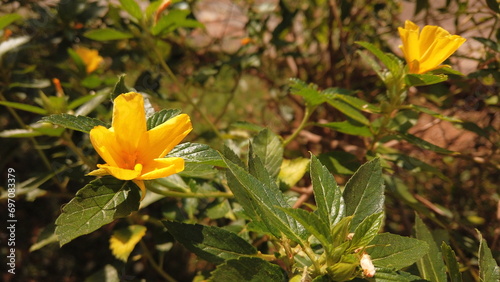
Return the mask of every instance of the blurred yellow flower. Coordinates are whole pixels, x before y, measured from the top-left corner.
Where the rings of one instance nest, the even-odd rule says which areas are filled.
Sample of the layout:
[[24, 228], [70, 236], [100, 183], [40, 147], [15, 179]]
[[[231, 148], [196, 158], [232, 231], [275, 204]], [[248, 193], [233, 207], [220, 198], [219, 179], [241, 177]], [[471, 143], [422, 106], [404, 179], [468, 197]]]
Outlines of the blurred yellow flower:
[[99, 65], [103, 62], [103, 58], [99, 55], [98, 51], [93, 49], [89, 49], [84, 47], [80, 47], [75, 50], [75, 51], [82, 60], [86, 67], [86, 71], [87, 73], [91, 73], [97, 69]]
[[459, 48], [466, 40], [466, 39], [458, 35], [452, 35], [442, 27], [426, 25], [420, 33], [419, 26], [407, 20], [404, 28], [400, 27], [398, 28], [402, 43], [401, 48], [409, 68], [409, 73], [420, 74], [447, 66], [448, 65], [440, 65]]
[[112, 252], [115, 257], [125, 262], [126, 262], [130, 254], [133, 250], [136, 245], [146, 233], [146, 227], [138, 225], [131, 225], [126, 228], [115, 230], [109, 241]]
[[106, 164], [98, 164], [98, 169], [88, 173], [95, 176], [110, 175], [122, 180], [132, 180], [142, 191], [142, 197], [144, 197], [146, 190], [143, 180], [148, 180], [166, 177], [184, 170], [184, 160], [178, 157], [164, 158], [192, 129], [190, 118], [185, 114], [180, 114], [147, 131], [143, 97], [140, 93], [130, 92], [118, 96], [114, 101], [112, 128], [97, 126], [90, 131], [90, 139], [93, 146]]

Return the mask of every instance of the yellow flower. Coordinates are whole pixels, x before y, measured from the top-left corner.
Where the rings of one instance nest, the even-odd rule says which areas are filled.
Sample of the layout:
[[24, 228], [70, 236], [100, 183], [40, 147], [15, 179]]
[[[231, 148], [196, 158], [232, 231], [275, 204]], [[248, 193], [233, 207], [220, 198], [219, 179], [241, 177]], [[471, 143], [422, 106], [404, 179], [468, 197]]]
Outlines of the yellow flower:
[[125, 262], [126, 262], [130, 254], [133, 250], [136, 245], [146, 233], [146, 227], [138, 225], [131, 225], [126, 228], [115, 230], [109, 241], [112, 252], [115, 257]]
[[401, 48], [409, 68], [409, 73], [420, 74], [444, 67], [447, 65], [439, 65], [442, 63], [458, 49], [466, 40], [466, 39], [458, 35], [450, 35], [450, 33], [441, 27], [426, 25], [420, 33], [419, 26], [410, 21], [406, 20], [404, 28], [400, 27], [398, 28], [402, 43]]
[[82, 60], [86, 67], [86, 73], [90, 73], [96, 70], [98, 66], [102, 63], [103, 59], [99, 54], [97, 50], [85, 48], [86, 47], [80, 47], [75, 50], [75, 51]]
[[143, 96], [137, 93], [130, 92], [118, 96], [114, 101], [112, 128], [97, 126], [90, 131], [90, 139], [93, 146], [106, 164], [98, 164], [98, 169], [88, 173], [95, 176], [110, 175], [122, 180], [132, 180], [142, 191], [142, 198], [145, 194], [145, 186], [143, 180], [148, 180], [166, 177], [184, 170], [184, 159], [175, 157], [164, 158], [192, 129], [190, 118], [185, 114], [178, 115], [147, 131]]

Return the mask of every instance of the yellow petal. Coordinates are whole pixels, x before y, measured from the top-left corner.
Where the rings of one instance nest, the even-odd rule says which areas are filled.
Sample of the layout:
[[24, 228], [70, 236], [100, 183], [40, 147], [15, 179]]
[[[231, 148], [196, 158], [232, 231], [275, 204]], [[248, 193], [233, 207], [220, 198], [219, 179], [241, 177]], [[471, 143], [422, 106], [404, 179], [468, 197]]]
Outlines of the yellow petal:
[[102, 126], [95, 126], [90, 132], [90, 139], [93, 146], [97, 152], [105, 162], [111, 166], [118, 166], [122, 167], [124, 165], [124, 161], [122, 157], [121, 150], [117, 141], [116, 140], [114, 132]]
[[104, 169], [97, 169], [95, 170], [94, 170], [87, 174], [87, 175], [94, 176], [102, 176], [109, 175], [108, 171]]
[[117, 142], [119, 143], [122, 150], [121, 154], [126, 154], [132, 163], [126, 164], [132, 168], [135, 163], [135, 154], [139, 145], [140, 140], [146, 131], [146, 122], [144, 106], [144, 101], [142, 95], [134, 92], [119, 95], [114, 101], [112, 126], [114, 130]]
[[140, 201], [142, 201], [144, 198], [146, 194], [146, 189], [145, 184], [143, 180], [131, 180], [140, 188], [141, 192], [141, 197]]
[[184, 160], [181, 158], [158, 158], [144, 165], [143, 172], [139, 179], [148, 180], [166, 177], [173, 174], [180, 172], [184, 170]]
[[402, 40], [402, 49], [406, 60], [409, 65], [413, 60], [418, 60], [420, 56], [420, 52], [418, 48], [419, 34], [419, 27], [410, 21], [405, 21], [405, 28], [398, 28], [399, 33]]
[[98, 168], [103, 169], [107, 171], [109, 175], [111, 175], [118, 179], [125, 180], [131, 180], [137, 178], [141, 175], [141, 171], [128, 169], [107, 165], [97, 164]]
[[133, 250], [136, 245], [146, 233], [146, 227], [138, 225], [131, 225], [126, 228], [115, 230], [109, 241], [112, 252], [115, 257], [125, 262], [126, 262], [130, 254]]
[[448, 36], [440, 39], [436, 39], [430, 50], [421, 59], [420, 70], [420, 74], [437, 68], [449, 57], [465, 42], [465, 38], [455, 35], [453, 36]]
[[138, 161], [144, 164], [151, 160], [163, 157], [182, 141], [187, 134], [192, 130], [191, 122], [189, 116], [185, 114], [181, 114], [168, 120], [164, 123], [146, 132], [148, 138], [145, 138], [139, 148]]

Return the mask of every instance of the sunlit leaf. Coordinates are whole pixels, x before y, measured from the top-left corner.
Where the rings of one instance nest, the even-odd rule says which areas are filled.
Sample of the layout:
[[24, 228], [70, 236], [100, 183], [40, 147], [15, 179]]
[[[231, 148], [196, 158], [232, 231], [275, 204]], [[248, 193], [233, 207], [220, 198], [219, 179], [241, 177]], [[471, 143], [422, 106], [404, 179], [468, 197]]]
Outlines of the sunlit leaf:
[[159, 21], [152, 27], [151, 31], [153, 35], [157, 35], [169, 33], [179, 28], [199, 28], [203, 27], [203, 24], [193, 19], [187, 18], [191, 12], [188, 10], [170, 10], [169, 13], [161, 17]]
[[368, 50], [378, 58], [393, 74], [398, 73], [400, 69], [402, 64], [400, 60], [393, 56], [391, 56], [383, 52], [377, 47], [371, 43], [358, 41], [355, 43], [363, 47]]
[[17, 20], [22, 19], [22, 17], [20, 14], [14, 13], [9, 13], [0, 17], [0, 30], [4, 29], [4, 28]]
[[418, 215], [416, 215], [415, 220], [415, 234], [416, 238], [423, 241], [427, 243], [429, 247], [429, 252], [417, 261], [417, 265], [422, 278], [432, 281], [443, 282], [447, 281], [446, 273], [445, 269], [445, 265], [442, 258], [442, 255], [430, 231], [425, 225]]
[[0, 101], [0, 105], [1, 105], [17, 109], [34, 113], [42, 115], [44, 115], [48, 113], [47, 110], [44, 109], [39, 107], [26, 104], [22, 103], [11, 102], [5, 101]]
[[426, 282], [429, 280], [425, 280], [420, 277], [411, 274], [407, 272], [401, 271], [397, 271], [393, 269], [389, 268], [377, 268], [377, 270], [375, 276], [375, 281], [380, 282]]
[[91, 129], [98, 125], [106, 127], [110, 127], [108, 124], [97, 119], [92, 118], [84, 116], [75, 116], [68, 114], [56, 114], [41, 118], [41, 122], [47, 122], [64, 127], [70, 129], [79, 131], [89, 133]]
[[309, 159], [299, 157], [295, 159], [290, 160], [286, 159], [283, 159], [278, 178], [282, 184], [286, 185], [286, 189], [292, 187], [304, 176], [308, 169], [309, 163]]
[[448, 272], [447, 270], [449, 277], [449, 281], [454, 282], [462, 282], [462, 276], [460, 272], [460, 267], [455, 254], [451, 247], [444, 242], [442, 242], [441, 246], [441, 250], [443, 254], [443, 258], [445, 262]]
[[217, 151], [213, 149], [209, 146], [205, 144], [202, 144], [186, 142], [178, 145], [166, 156], [169, 157], [179, 157], [183, 158], [187, 162], [205, 164], [222, 167], [226, 166], [224, 162]]
[[381, 228], [383, 222], [384, 216], [382, 212], [376, 213], [369, 216], [364, 219], [356, 228], [352, 237], [350, 250], [354, 250], [365, 247], [373, 240]]
[[139, 188], [135, 186], [132, 182], [119, 180], [112, 177], [104, 177], [92, 181], [77, 192], [74, 198], [62, 208], [62, 213], [57, 219], [55, 232], [58, 237], [61, 246], [82, 235], [87, 234], [96, 230], [102, 226], [111, 222], [115, 219], [127, 216], [132, 212], [137, 210], [139, 206]]
[[304, 227], [306, 231], [315, 236], [322, 244], [325, 248], [331, 245], [331, 236], [328, 224], [316, 214], [302, 209], [287, 208], [282, 210], [295, 219]]
[[482, 238], [482, 234], [479, 234], [480, 239], [480, 243], [478, 255], [479, 265], [479, 273], [480, 281], [500, 281], [500, 268], [497, 263], [493, 256], [491, 251], [487, 244], [486, 240]]
[[140, 20], [142, 17], [143, 13], [139, 6], [135, 0], [120, 0], [121, 7], [125, 10], [133, 17], [138, 20]]
[[371, 247], [366, 250], [371, 257], [373, 262], [376, 267], [399, 269], [412, 265], [419, 259], [428, 252], [429, 249], [428, 244], [421, 240], [388, 233], [380, 233], [370, 242]]
[[441, 82], [445, 81], [449, 78], [447, 76], [443, 74], [439, 74], [437, 75], [429, 73], [424, 73], [426, 74], [407, 74], [405, 77], [405, 81], [408, 86], [422, 86], [435, 84]]
[[336, 131], [347, 134], [352, 135], [358, 136], [369, 137], [373, 136], [372, 132], [371, 132], [369, 127], [363, 124], [354, 121], [348, 120], [339, 122], [322, 123], [318, 123], [315, 125], [330, 128]]
[[132, 34], [125, 32], [119, 31], [115, 29], [109, 28], [103, 28], [99, 29], [93, 29], [86, 32], [82, 35], [90, 39], [98, 41], [120, 40], [125, 39], [132, 38], [133, 36]]
[[253, 151], [260, 159], [272, 178], [274, 179], [278, 176], [280, 169], [283, 157], [283, 151], [284, 151], [282, 143], [279, 137], [271, 131], [267, 129], [264, 129], [252, 139], [252, 145]]

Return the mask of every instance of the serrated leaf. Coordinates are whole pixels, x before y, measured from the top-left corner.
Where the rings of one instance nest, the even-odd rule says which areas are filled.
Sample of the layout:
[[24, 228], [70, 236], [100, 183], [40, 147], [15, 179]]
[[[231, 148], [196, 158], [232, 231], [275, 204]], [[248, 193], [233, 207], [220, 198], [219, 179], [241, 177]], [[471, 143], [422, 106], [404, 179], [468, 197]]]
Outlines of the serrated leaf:
[[322, 219], [316, 214], [302, 209], [286, 208], [282, 208], [282, 210], [299, 222], [305, 229], [307, 231], [318, 239], [325, 248], [328, 248], [331, 244], [332, 240], [331, 239], [330, 229], [327, 222]]
[[354, 250], [365, 247], [373, 240], [381, 228], [383, 222], [384, 216], [382, 212], [376, 213], [369, 216], [364, 219], [356, 228], [354, 232], [349, 250]]
[[429, 247], [429, 252], [417, 261], [417, 265], [422, 278], [435, 282], [443, 282], [447, 281], [446, 273], [445, 269], [445, 265], [442, 258], [442, 255], [430, 231], [425, 225], [418, 215], [416, 215], [415, 220], [415, 234], [416, 238], [423, 241], [427, 243]]
[[384, 187], [380, 163], [380, 159], [376, 158], [364, 164], [359, 168], [349, 180], [346, 185], [343, 193], [343, 197], [345, 202], [347, 216], [353, 215], [354, 216], [351, 227], [352, 232], [364, 218], [371, 215], [382, 211], [384, 202]]
[[186, 162], [191, 163], [205, 164], [214, 166], [225, 167], [225, 163], [222, 159], [217, 151], [213, 149], [209, 146], [205, 144], [201, 144], [195, 143], [185, 142], [174, 147], [169, 153], [166, 157], [178, 157], [183, 158]]
[[407, 272], [401, 271], [395, 271], [394, 269], [384, 268], [377, 268], [376, 272], [375, 277], [374, 276], [376, 282], [428, 282], [428, 280], [425, 280], [420, 277], [411, 274]]
[[118, 80], [113, 89], [111, 93], [111, 99], [114, 100], [118, 95], [126, 93], [133, 91], [133, 90], [126, 86], [125, 83], [125, 74], [123, 74], [119, 76]]
[[371, 43], [358, 41], [355, 43], [363, 47], [369, 51], [377, 57], [387, 68], [390, 72], [394, 74], [399, 73], [399, 71], [401, 63], [396, 57], [390, 56], [387, 54], [383, 52], [377, 47]]
[[446, 266], [448, 270], [449, 280], [449, 281], [454, 282], [462, 282], [462, 276], [460, 272], [460, 268], [454, 251], [453, 251], [451, 247], [444, 242], [442, 242], [441, 249]]
[[140, 197], [139, 190], [132, 182], [119, 180], [112, 177], [104, 177], [92, 181], [77, 192], [74, 198], [62, 208], [62, 213], [57, 219], [55, 232], [58, 237], [61, 246], [80, 236], [93, 232], [102, 226], [111, 222], [115, 219], [127, 216], [132, 212], [138, 210]]
[[218, 266], [216, 270], [211, 272], [211, 276], [208, 281], [213, 282], [227, 281], [250, 282], [272, 281], [275, 282], [284, 282], [288, 281], [287, 277], [280, 267], [258, 258], [240, 257], [242, 258], [229, 260], [223, 264]]
[[75, 116], [68, 114], [57, 114], [44, 117], [39, 122], [47, 122], [67, 128], [87, 133], [89, 133], [91, 129], [96, 126], [100, 126], [109, 127], [108, 124], [97, 119], [92, 118], [84, 116]]
[[325, 222], [329, 228], [337, 223], [345, 215], [345, 207], [341, 192], [332, 174], [328, 170], [313, 154], [311, 158], [310, 168], [311, 178], [317, 208], [316, 212], [323, 222]]
[[500, 281], [500, 268], [497, 263], [493, 257], [490, 249], [487, 244], [486, 240], [483, 239], [481, 234], [479, 234], [480, 239], [480, 243], [478, 255], [479, 267], [479, 273], [480, 281]]
[[119, 31], [115, 29], [109, 28], [103, 28], [101, 29], [94, 29], [86, 32], [82, 35], [87, 38], [98, 41], [120, 40], [125, 39], [132, 38], [133, 36], [132, 34], [125, 32]]
[[326, 101], [326, 97], [319, 92], [317, 85], [313, 84], [307, 84], [303, 81], [299, 79], [293, 78], [290, 81], [290, 91], [292, 94], [302, 96], [306, 102], [309, 107], [313, 107], [323, 103]]
[[424, 74], [407, 74], [405, 77], [405, 83], [409, 86], [421, 86], [430, 85], [442, 82], [447, 80], [448, 78], [446, 75], [442, 74], [436, 74], [426, 73]]
[[372, 132], [371, 132], [369, 127], [360, 123], [354, 121], [348, 120], [340, 122], [320, 123], [316, 123], [315, 125], [323, 127], [331, 128], [332, 129], [339, 132], [351, 135], [367, 137], [369, 137], [373, 136]]
[[428, 244], [421, 240], [388, 233], [381, 233], [376, 236], [371, 242], [372, 247], [366, 249], [367, 253], [371, 256], [373, 263], [377, 267], [396, 269], [401, 269], [413, 264], [424, 255], [428, 252]]
[[138, 20], [140, 20], [142, 17], [142, 11], [139, 6], [135, 0], [120, 0], [121, 7], [125, 10], [133, 17]]
[[270, 232], [276, 237], [280, 238], [284, 235], [297, 242], [302, 242], [301, 234], [303, 233], [302, 228], [293, 218], [278, 208], [285, 208], [290, 207], [283, 195], [276, 185], [272, 186], [265, 185], [262, 181], [228, 159], [224, 157], [222, 157], [228, 168], [226, 175], [229, 187], [233, 192], [234, 196], [243, 207], [245, 211], [253, 220], [264, 223]]
[[0, 30], [4, 29], [4, 28], [12, 23], [17, 20], [22, 19], [22, 16], [16, 13], [9, 13], [11, 14], [7, 14], [0, 17]]
[[244, 256], [252, 256], [257, 254], [257, 250], [250, 244], [234, 233], [215, 226], [207, 226], [196, 224], [188, 224], [172, 221], [162, 221], [167, 228], [169, 233], [189, 250], [197, 255], [201, 258], [213, 263], [219, 264], [229, 259], [235, 259]]
[[252, 145], [253, 151], [260, 159], [272, 178], [275, 180], [279, 173], [283, 157], [283, 151], [284, 151], [282, 143], [279, 137], [268, 129], [264, 129], [257, 134], [252, 140]]
[[327, 99], [327, 103], [329, 104], [341, 112], [348, 117], [364, 125], [368, 126], [370, 122], [369, 121], [359, 110], [347, 103], [341, 100], [333, 99]]
[[182, 111], [179, 109], [163, 109], [163, 110], [156, 112], [151, 116], [148, 118], [147, 123], [147, 130], [149, 130], [153, 128], [162, 124], [172, 118], [179, 115]]

